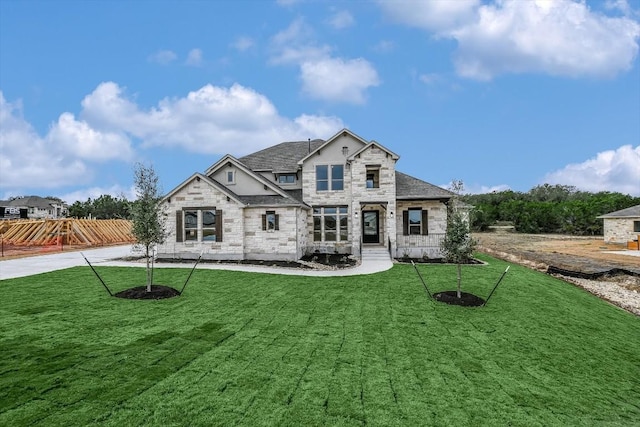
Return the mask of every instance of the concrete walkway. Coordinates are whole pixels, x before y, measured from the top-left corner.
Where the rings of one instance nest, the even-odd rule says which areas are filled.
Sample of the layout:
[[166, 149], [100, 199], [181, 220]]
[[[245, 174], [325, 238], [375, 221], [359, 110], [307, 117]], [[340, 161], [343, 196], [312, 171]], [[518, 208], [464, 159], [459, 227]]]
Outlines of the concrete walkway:
[[[95, 266], [145, 267], [144, 261], [125, 261], [118, 259], [134, 255], [139, 257], [139, 252], [134, 253], [132, 245], [125, 245], [94, 249], [88, 249], [81, 252], [73, 251], [0, 261], [0, 280], [27, 276], [79, 266], [87, 266], [82, 254]], [[365, 257], [357, 267], [335, 270], [315, 270], [232, 264], [218, 264], [201, 262], [196, 269], [227, 270], [274, 274], [324, 277], [360, 275], [377, 273], [390, 269], [393, 265], [390, 259], [369, 259]], [[154, 267], [163, 268], [192, 268], [194, 263], [190, 262], [187, 263], [156, 263]]]

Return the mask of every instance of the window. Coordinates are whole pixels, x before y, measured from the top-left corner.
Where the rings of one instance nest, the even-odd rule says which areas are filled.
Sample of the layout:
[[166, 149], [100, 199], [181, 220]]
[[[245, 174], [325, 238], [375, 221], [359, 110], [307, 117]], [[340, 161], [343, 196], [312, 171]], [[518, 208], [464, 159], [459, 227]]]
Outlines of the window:
[[428, 235], [428, 211], [420, 208], [411, 208], [408, 210], [403, 211], [403, 235]]
[[338, 207], [317, 207], [313, 209], [314, 237], [314, 241], [323, 241], [327, 242], [344, 241], [348, 241], [348, 209], [345, 205]]
[[335, 191], [339, 191], [344, 189], [344, 165], [331, 165], [331, 190]]
[[280, 174], [278, 177], [278, 182], [281, 184], [295, 184], [296, 174]]
[[379, 188], [379, 169], [370, 169], [368, 168], [366, 172], [366, 187], [367, 189], [374, 188]]
[[634, 221], [633, 224], [633, 228], [634, 232], [640, 232], [640, 221]]
[[328, 165], [316, 165], [316, 191], [328, 191]]
[[[316, 191], [326, 191], [330, 190], [335, 191], [340, 191], [344, 189], [344, 165], [316, 165]], [[331, 175], [329, 180], [329, 170]]]
[[184, 212], [184, 226], [185, 236], [184, 241], [197, 241], [198, 237], [197, 235], [198, 227], [198, 210], [188, 210]]
[[199, 241], [208, 242], [218, 242], [222, 241], [222, 212], [213, 208], [188, 208], [176, 212], [176, 242], [195, 242]]
[[227, 171], [227, 184], [234, 184], [235, 182], [235, 171]]
[[216, 241], [216, 210], [202, 210], [202, 241]]
[[274, 231], [279, 230], [279, 215], [276, 214], [275, 211], [266, 211], [266, 213], [262, 215], [262, 230], [267, 231]]

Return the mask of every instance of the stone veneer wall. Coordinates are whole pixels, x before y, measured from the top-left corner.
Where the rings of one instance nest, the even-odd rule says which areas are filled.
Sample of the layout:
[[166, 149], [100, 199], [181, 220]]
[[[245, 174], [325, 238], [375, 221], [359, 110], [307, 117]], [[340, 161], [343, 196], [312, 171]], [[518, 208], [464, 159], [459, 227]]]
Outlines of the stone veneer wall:
[[[380, 245], [387, 246], [390, 240], [393, 256], [396, 245], [396, 235], [395, 231], [398, 218], [396, 210], [396, 195], [395, 160], [383, 150], [373, 146], [362, 152], [353, 161], [351, 166], [352, 196], [351, 205], [353, 212], [359, 212], [359, 220], [354, 222], [354, 228], [353, 238], [354, 252], [359, 253], [361, 236], [361, 216], [362, 202], [387, 202], [386, 210], [379, 205], [365, 205], [365, 209], [379, 210]], [[366, 188], [366, 181], [367, 167], [378, 166], [379, 182], [379, 188]]]
[[[183, 187], [180, 191], [172, 196], [170, 202], [166, 201], [164, 205], [167, 215], [167, 229], [169, 233], [165, 243], [158, 246], [158, 258], [195, 259], [203, 252], [203, 259], [225, 260], [242, 259], [244, 255], [243, 236], [243, 221], [242, 206], [232, 200], [228, 201], [226, 196], [214, 187], [202, 181], [198, 181], [194, 179]], [[200, 207], [214, 207], [222, 211], [223, 231], [222, 242], [176, 242], [176, 212], [186, 208], [197, 208]]]
[[[298, 248], [298, 219], [300, 215], [305, 215], [301, 208], [293, 207], [285, 207], [275, 209], [262, 207], [260, 208], [244, 208], [244, 222], [245, 228], [244, 235], [245, 259], [270, 260], [298, 260], [301, 256], [301, 249]], [[279, 230], [272, 230], [270, 231], [262, 229], [262, 216], [268, 210], [274, 210], [279, 219]]]
[[640, 221], [640, 218], [605, 218], [603, 226], [604, 234], [604, 241], [607, 243], [623, 243], [625, 244], [629, 241], [638, 239], [639, 232], [633, 232], [634, 226], [633, 228], [634, 221]]
[[[424, 256], [431, 258], [440, 258], [442, 255], [439, 245], [440, 241], [446, 232], [447, 220], [447, 206], [438, 201], [398, 201], [397, 224], [396, 228], [398, 253], [395, 255], [398, 257], [406, 255], [413, 258], [420, 258]], [[410, 208], [420, 208], [428, 211], [428, 235], [424, 236], [419, 235], [403, 236], [403, 211], [408, 210]]]

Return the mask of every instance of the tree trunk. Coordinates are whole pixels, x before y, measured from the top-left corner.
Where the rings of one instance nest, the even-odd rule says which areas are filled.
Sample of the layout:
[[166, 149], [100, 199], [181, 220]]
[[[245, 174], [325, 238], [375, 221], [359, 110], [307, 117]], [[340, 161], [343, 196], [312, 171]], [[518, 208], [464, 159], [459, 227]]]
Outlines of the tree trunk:
[[151, 284], [152, 286], [151, 279], [150, 258], [149, 253], [149, 245], [146, 245], [146, 278], [147, 292], [151, 292]]
[[460, 299], [461, 297], [461, 264], [457, 264], [457, 298]]

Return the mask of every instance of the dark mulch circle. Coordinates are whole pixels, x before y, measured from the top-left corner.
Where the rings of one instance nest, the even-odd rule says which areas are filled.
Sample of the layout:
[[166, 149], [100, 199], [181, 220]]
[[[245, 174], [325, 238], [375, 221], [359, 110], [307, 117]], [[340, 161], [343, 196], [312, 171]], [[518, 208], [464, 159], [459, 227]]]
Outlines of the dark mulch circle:
[[147, 292], [147, 287], [145, 285], [124, 290], [114, 294], [115, 297], [129, 299], [163, 299], [175, 297], [180, 295], [179, 291], [171, 287], [162, 285], [151, 285], [151, 292]]
[[484, 299], [472, 294], [464, 292], [461, 292], [461, 298], [457, 297], [457, 291], [442, 291], [444, 292], [434, 293], [434, 299], [438, 301], [446, 303], [452, 305], [458, 305], [468, 307], [477, 307], [482, 305], [486, 302]]

